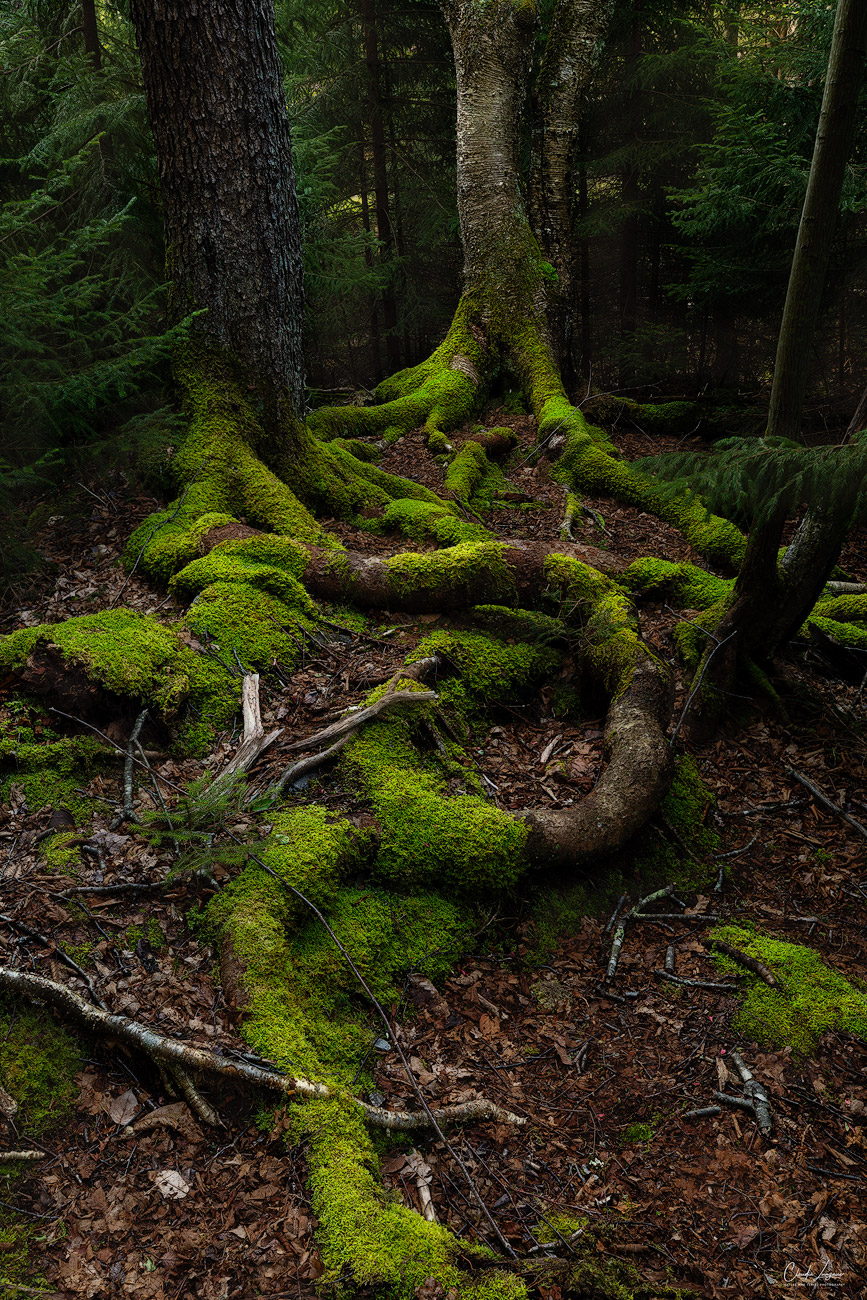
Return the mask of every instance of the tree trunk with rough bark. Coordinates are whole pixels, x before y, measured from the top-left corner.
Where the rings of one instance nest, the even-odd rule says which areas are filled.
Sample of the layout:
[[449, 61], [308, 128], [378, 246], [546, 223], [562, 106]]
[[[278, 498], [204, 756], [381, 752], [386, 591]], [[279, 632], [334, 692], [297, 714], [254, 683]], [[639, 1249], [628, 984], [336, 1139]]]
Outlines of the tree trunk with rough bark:
[[300, 232], [289, 133], [274, 24], [274, 0], [217, 0], [192, 6], [181, 0], [131, 0], [130, 9], [142, 61], [147, 102], [158, 156], [169, 272], [172, 280], [171, 309], [176, 321], [201, 310], [194, 323], [195, 336], [210, 350], [232, 361], [248, 390], [255, 391], [269, 436], [298, 441], [302, 436], [297, 418], [304, 409], [302, 334], [303, 301]]

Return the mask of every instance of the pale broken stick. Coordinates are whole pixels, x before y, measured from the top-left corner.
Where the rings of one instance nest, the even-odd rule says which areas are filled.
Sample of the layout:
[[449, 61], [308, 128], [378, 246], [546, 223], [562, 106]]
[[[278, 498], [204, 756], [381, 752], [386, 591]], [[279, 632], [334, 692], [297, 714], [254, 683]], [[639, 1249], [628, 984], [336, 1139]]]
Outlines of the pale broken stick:
[[282, 733], [282, 727], [266, 734], [262, 723], [259, 696], [259, 674], [248, 674], [243, 677], [241, 696], [244, 729], [242, 740], [236, 752], [215, 779], [214, 785], [221, 783], [236, 773], [248, 771], [260, 755], [274, 743]]
[[[159, 1065], [242, 1081], [272, 1091], [318, 1099], [345, 1095], [326, 1084], [280, 1074], [210, 1053], [166, 1037], [129, 1017], [110, 1013], [88, 1003], [68, 987], [48, 979], [0, 965], [0, 987], [30, 999], [50, 1003], [87, 1029], [132, 1045]], [[515, 1115], [487, 1099], [482, 1098], [455, 1105], [442, 1107], [430, 1113], [438, 1123], [491, 1119], [520, 1126], [526, 1123], [526, 1118]], [[429, 1126], [431, 1121], [429, 1114], [386, 1110], [350, 1096], [351, 1101], [373, 1126], [394, 1130], [407, 1130]]]

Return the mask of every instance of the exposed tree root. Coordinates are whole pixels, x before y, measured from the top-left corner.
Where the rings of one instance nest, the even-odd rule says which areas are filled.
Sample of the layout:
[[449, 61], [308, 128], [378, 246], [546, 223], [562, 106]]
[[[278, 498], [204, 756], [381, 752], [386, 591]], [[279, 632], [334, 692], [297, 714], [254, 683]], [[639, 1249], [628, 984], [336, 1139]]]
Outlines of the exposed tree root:
[[[110, 1013], [88, 1003], [68, 987], [48, 979], [6, 967], [0, 967], [0, 987], [31, 1000], [48, 1002], [86, 1030], [129, 1044], [178, 1077], [181, 1088], [188, 1100], [194, 1095], [193, 1109], [202, 1117], [210, 1113], [209, 1123], [217, 1123], [214, 1111], [201, 1099], [186, 1072], [190, 1070], [210, 1076], [219, 1076], [281, 1093], [285, 1096], [324, 1099], [345, 1096], [342, 1091], [327, 1084], [289, 1076], [209, 1053], [169, 1038], [126, 1016]], [[439, 1123], [490, 1120], [522, 1126], [526, 1120], [485, 1099], [440, 1108], [433, 1113]], [[389, 1111], [354, 1098], [347, 1098], [371, 1125], [385, 1129], [408, 1130], [428, 1127], [431, 1122], [426, 1112]]]

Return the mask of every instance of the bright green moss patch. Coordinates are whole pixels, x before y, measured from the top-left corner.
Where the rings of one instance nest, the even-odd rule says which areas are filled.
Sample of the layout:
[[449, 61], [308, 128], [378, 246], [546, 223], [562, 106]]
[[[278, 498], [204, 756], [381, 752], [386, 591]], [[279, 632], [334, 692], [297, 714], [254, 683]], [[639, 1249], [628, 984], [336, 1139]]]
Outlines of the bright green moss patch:
[[582, 658], [609, 694], [615, 697], [627, 689], [638, 657], [647, 653], [639, 638], [630, 602], [619, 587], [609, 578], [589, 566], [568, 557], [554, 554], [546, 557], [545, 574], [548, 585], [560, 591], [564, 604], [564, 616], [568, 617], [570, 605], [583, 626], [585, 637]]
[[423, 425], [429, 435], [455, 428], [471, 415], [479, 399], [479, 387], [490, 368], [490, 359], [469, 325], [476, 308], [472, 299], [465, 296], [457, 308], [445, 340], [432, 355], [419, 365], [398, 372], [381, 383], [376, 390], [377, 405], [368, 407], [349, 406], [324, 408], [308, 417], [308, 428], [318, 437], [338, 437], [365, 436], [390, 430], [404, 433]]
[[[483, 1300], [476, 1287], [467, 1286], [469, 1280], [457, 1265], [458, 1242], [443, 1225], [427, 1223], [424, 1218], [384, 1191], [376, 1176], [377, 1162], [368, 1133], [358, 1112], [346, 1103], [335, 1099], [296, 1109], [296, 1138], [307, 1138], [312, 1208], [320, 1223], [318, 1239], [326, 1272], [321, 1282], [338, 1295], [356, 1294], [358, 1288], [383, 1287], [388, 1295], [409, 1299], [428, 1278], [434, 1277], [446, 1291], [455, 1288], [459, 1296]], [[525, 1289], [508, 1278], [509, 1286], [490, 1287], [484, 1300], [503, 1300], [525, 1296]]]
[[199, 637], [213, 640], [219, 647], [224, 659], [231, 663], [234, 651], [246, 667], [265, 668], [279, 662], [291, 668], [300, 653], [303, 629], [315, 626], [296, 606], [291, 607], [275, 597], [245, 582], [238, 581], [216, 582], [205, 588], [190, 607], [186, 616], [188, 627]]
[[819, 599], [814, 609], [814, 614], [825, 618], [844, 623], [854, 622], [867, 624], [867, 594], [852, 594]]
[[39, 1137], [66, 1120], [77, 1093], [73, 1075], [80, 1067], [80, 1054], [77, 1040], [44, 1010], [36, 1011], [5, 998], [0, 1001], [0, 1084], [18, 1104], [16, 1125], [21, 1135]]
[[100, 764], [108, 762], [116, 766], [103, 745], [93, 737], [80, 737], [51, 740], [25, 741], [18, 733], [0, 735], [0, 799], [8, 800], [10, 786], [13, 782], [23, 790], [28, 809], [35, 812], [47, 806], [67, 809], [79, 825], [88, 819], [93, 807], [91, 802], [77, 793], [77, 788], [86, 783]]
[[[39, 630], [36, 642], [56, 646], [68, 662], [81, 667], [87, 676], [107, 690], [138, 701], [145, 701], [167, 721], [175, 721], [178, 740], [197, 749], [203, 746], [215, 728], [225, 724], [237, 708], [239, 695], [237, 680], [221, 665], [196, 653], [173, 629], [160, 623], [154, 618], [121, 608], [71, 619]], [[57, 765], [48, 746], [38, 745], [32, 762], [55, 771]], [[261, 609], [268, 597], [256, 592], [256, 607]], [[203, 717], [208, 721], [203, 729], [196, 720]]]
[[804, 626], [803, 631], [804, 635], [809, 635], [809, 627], [812, 625], [836, 640], [860, 649], [867, 649], [867, 628], [856, 622], [839, 622], [833, 619], [820, 616], [815, 610], [810, 616]]
[[[244, 541], [225, 543], [215, 548], [207, 555], [191, 562], [171, 580], [170, 590], [181, 598], [190, 599], [212, 584], [239, 583], [274, 596], [284, 605], [306, 614], [314, 614], [315, 604], [299, 580], [288, 567], [256, 558], [246, 550]], [[299, 560], [290, 553], [288, 562], [295, 568], [299, 567]], [[289, 546], [294, 546], [290, 539], [274, 538], [276, 542], [284, 542]], [[306, 562], [306, 554], [300, 568]]]
[[[613, 458], [609, 451], [594, 441], [584, 421], [583, 428], [564, 416], [562, 421], [567, 438], [566, 450], [554, 469], [554, 476], [574, 491], [595, 495], [609, 495], [622, 502], [640, 507], [680, 529], [686, 538], [707, 561], [735, 573], [743, 560], [746, 543], [743, 534], [727, 520], [709, 514], [698, 500], [685, 497], [670, 498], [649, 480], [639, 474], [624, 462]], [[540, 436], [546, 431], [540, 423]]]
[[448, 467], [445, 479], [445, 488], [463, 502], [468, 503], [475, 494], [483, 479], [488, 465], [487, 455], [483, 446], [474, 441], [467, 441], [461, 448]]
[[715, 928], [710, 937], [721, 940], [766, 964], [782, 986], [782, 990], [771, 988], [756, 976], [720, 953], [713, 954], [721, 970], [745, 976], [748, 982], [748, 990], [737, 1017], [736, 1026], [745, 1035], [768, 1046], [790, 1046], [798, 1053], [808, 1055], [814, 1052], [821, 1034], [827, 1029], [839, 1029], [867, 1039], [867, 995], [857, 990], [838, 972], [825, 964], [817, 952], [805, 946], [771, 938], [755, 930], [735, 925]]
[[503, 558], [504, 544], [493, 541], [464, 542], [439, 551], [421, 554], [407, 553], [395, 556], [386, 561], [390, 584], [396, 592], [411, 593], [440, 592], [446, 589], [455, 592], [455, 605], [470, 603], [472, 597], [507, 603], [515, 599], [514, 583]]
[[410, 741], [405, 721], [373, 723], [348, 746], [344, 761], [358, 777], [380, 825], [380, 844], [375, 866], [379, 878], [406, 887], [412, 884], [434, 886], [464, 895], [511, 889], [523, 871], [523, 849], [528, 830], [521, 822], [475, 795], [446, 796], [441, 779], [420, 767], [420, 759]]
[[667, 596], [675, 600], [684, 608], [706, 610], [728, 597], [733, 587], [733, 580], [720, 578], [688, 563], [673, 563], [647, 556], [633, 562], [619, 580], [633, 593], [663, 598]]
[[81, 863], [80, 849], [78, 843], [69, 843], [77, 838], [67, 832], [60, 832], [49, 837], [44, 843], [42, 848], [46, 870], [66, 874], [76, 872]]
[[542, 677], [557, 672], [562, 657], [549, 647], [520, 642], [510, 643], [493, 635], [459, 630], [438, 629], [421, 641], [409, 657], [409, 662], [439, 653], [443, 655], [458, 671], [469, 690], [486, 700], [507, 698], [517, 691], [525, 689]]
[[448, 547], [464, 542], [486, 541], [490, 535], [483, 526], [463, 520], [455, 512], [455, 508], [450, 505], [405, 499], [390, 501], [383, 514], [383, 523], [386, 527], [399, 529], [405, 536], [417, 541], [434, 540], [441, 546]]

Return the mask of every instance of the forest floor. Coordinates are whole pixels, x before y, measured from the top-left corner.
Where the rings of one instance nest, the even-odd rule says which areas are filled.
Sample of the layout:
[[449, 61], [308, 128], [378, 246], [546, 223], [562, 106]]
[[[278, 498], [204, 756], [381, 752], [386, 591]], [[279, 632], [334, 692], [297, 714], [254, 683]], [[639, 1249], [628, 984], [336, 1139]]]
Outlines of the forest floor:
[[[490, 1239], [452, 1154], [456, 1150], [513, 1251], [541, 1255], [561, 1216], [584, 1219], [594, 1253], [631, 1264], [649, 1296], [675, 1284], [700, 1297], [863, 1297], [867, 1274], [867, 1043], [840, 1032], [827, 1031], [809, 1056], [749, 1041], [736, 1029], [737, 993], [668, 984], [656, 976], [671, 944], [679, 977], [721, 981], [704, 936], [712, 914], [809, 946], [861, 989], [867, 968], [867, 874], [864, 835], [814, 799], [789, 771], [801, 772], [853, 818], [867, 823], [867, 696], [802, 647], [784, 664], [787, 723], [757, 700], [710, 742], [690, 749], [716, 801], [707, 819], [721, 840], [702, 865], [707, 886], [686, 895], [683, 917], [630, 924], [613, 988], [601, 988], [611, 942], [606, 915], [589, 915], [542, 955], [527, 912], [492, 916], [438, 999], [392, 1007], [418, 1085], [432, 1104], [483, 1094], [528, 1117], [525, 1128], [472, 1123], [453, 1135], [451, 1151], [422, 1137], [383, 1145], [383, 1176], [398, 1196], [421, 1210], [419, 1183], [428, 1185], [437, 1215], [465, 1240]], [[165, 1089], [150, 1063], [103, 1042], [84, 1039], [72, 1114], [44, 1140], [45, 1160], [23, 1175], [0, 1175], [3, 1212], [33, 1226], [32, 1276], [0, 1284], [0, 1295], [185, 1300], [312, 1297], [321, 1268], [305, 1188], [304, 1150], [287, 1144], [282, 1120], [249, 1093], [203, 1088], [225, 1127], [210, 1131]], [[158, 888], [172, 859], [129, 825], [109, 829], [122, 792], [122, 762], [100, 769], [80, 792], [93, 806], [74, 873], [48, 867], [41, 848], [48, 834], [69, 825], [61, 809], [26, 798], [15, 782], [0, 817], [0, 961], [75, 984], [61, 956], [78, 953], [105, 1004], [185, 1041], [229, 1054], [247, 1051], [221, 995], [214, 955], [189, 929], [190, 884]], [[155, 503], [120, 486], [95, 485], [67, 499], [36, 540], [53, 568], [20, 599], [13, 592], [0, 620], [0, 631], [100, 610], [117, 601], [168, 620], [181, 611], [163, 593], [118, 566], [124, 541]], [[562, 806], [590, 790], [602, 765], [602, 719], [557, 720], [544, 691], [524, 708], [500, 708], [472, 755], [499, 807]], [[262, 675], [263, 721], [295, 739], [313, 732], [394, 672], [440, 616], [387, 615], [366, 634], [331, 627], [294, 675]], [[532, 421], [494, 413], [492, 422], [513, 424], [521, 441], [507, 472], [535, 509], [491, 511], [484, 523], [503, 535], [557, 538], [565, 499], [543, 464], [531, 467]], [[647, 554], [700, 562], [674, 528], [601, 498], [587, 503], [583, 539], [628, 560]], [[743, 1110], [688, 1121], [682, 1112], [712, 1104], [714, 1089], [742, 1094], [731, 1051], [738, 1050], [771, 1097], [775, 1130], [765, 1139]], [[380, 1028], [371, 1017], [373, 1100], [390, 1107], [412, 1105], [412, 1093], [395, 1054], [373, 1051]], [[389, 447], [380, 464], [442, 490], [442, 470], [424, 451], [420, 433]], [[146, 744], [154, 777], [165, 792], [201, 776], [201, 762], [168, 758], [153, 739]], [[644, 638], [674, 666], [674, 611], [653, 604], [641, 610]], [[352, 809], [353, 792], [328, 773], [303, 791], [333, 808]], [[359, 550], [398, 551], [407, 543], [329, 523]], [[70, 888], [116, 883], [143, 885], [140, 894], [65, 897]], [[617, 439], [630, 457], [660, 449], [660, 441], [624, 428]], [[12, 683], [0, 683], [0, 713], [8, 727], [23, 708]], [[867, 581], [867, 553], [859, 536], [844, 559], [851, 576]], [[238, 740], [227, 733], [204, 766], [218, 772]], [[284, 767], [277, 745], [256, 768], [257, 780]], [[124, 748], [131, 719], [106, 722], [109, 739]], [[230, 827], [241, 838], [264, 833], [241, 813]], [[157, 806], [147, 779], [136, 788], [138, 811]], [[33, 1145], [8, 1117], [5, 1146]], [[28, 726], [58, 725], [30, 710]], [[539, 1288], [543, 1300], [561, 1300], [553, 1286]]]

